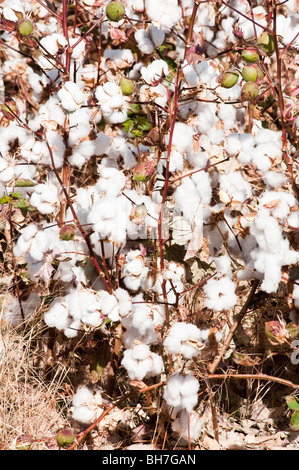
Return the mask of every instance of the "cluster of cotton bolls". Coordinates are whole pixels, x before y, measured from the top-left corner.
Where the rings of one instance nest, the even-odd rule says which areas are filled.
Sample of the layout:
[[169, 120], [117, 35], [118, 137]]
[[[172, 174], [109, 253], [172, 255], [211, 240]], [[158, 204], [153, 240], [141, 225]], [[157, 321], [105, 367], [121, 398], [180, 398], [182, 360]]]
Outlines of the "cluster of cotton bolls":
[[194, 409], [198, 401], [198, 396], [199, 384], [195, 377], [191, 374], [185, 374], [177, 373], [168, 378], [164, 391], [164, 398], [170, 410], [170, 414], [173, 419], [172, 424], [172, 429], [180, 435], [184, 439], [192, 441], [197, 440], [201, 433], [203, 424], [201, 419]]
[[[63, 240], [60, 236], [60, 231], [56, 225], [46, 224], [42, 227], [39, 227], [35, 224], [29, 224], [23, 231], [14, 247], [14, 254], [17, 259], [24, 259], [27, 264], [29, 278], [36, 283], [40, 277], [48, 284], [51, 276], [64, 282], [71, 282], [74, 280], [86, 282], [83, 268], [77, 265], [78, 261], [85, 258], [84, 250], [86, 249], [85, 244], [79, 240]], [[55, 273], [52, 264], [55, 260], [59, 263]], [[81, 255], [77, 254], [81, 252]]]
[[[299, 259], [284, 230], [299, 228], [298, 200], [287, 188], [290, 182], [283, 158], [282, 145], [283, 133], [278, 126], [265, 128], [254, 112], [248, 116], [242, 104], [242, 77], [230, 88], [219, 85], [219, 73], [232, 65], [227, 50], [253, 38], [269, 27], [269, 15], [264, 5], [232, 1], [224, 5], [190, 0], [124, 0], [125, 15], [111, 19], [106, 11], [109, 1], [85, 0], [77, 4], [72, 23], [59, 21], [66, 5], [61, 3], [58, 14], [53, 14], [56, 7], [47, 3], [3, 0], [0, 9], [2, 28], [0, 38], [6, 55], [0, 66], [0, 92], [3, 103], [16, 90], [16, 116], [9, 115], [1, 105], [0, 197], [17, 189], [31, 206], [30, 222], [13, 225], [19, 232], [13, 251], [17, 263], [26, 264], [29, 281], [39, 293], [44, 283], [48, 289], [52, 281], [63, 287], [64, 294], [59, 294], [48, 306], [43, 318], [46, 325], [59, 331], [68, 339], [99, 330], [104, 334], [118, 323], [122, 329], [122, 356], [119, 363], [131, 381], [165, 378], [164, 398], [172, 420], [172, 429], [187, 440], [196, 440], [201, 434], [202, 422], [196, 410], [199, 383], [187, 367], [210, 351], [209, 347], [221, 341], [223, 335], [176, 317], [179, 309], [184, 308], [185, 294], [188, 290], [185, 263], [194, 255], [213, 265], [214, 273], [202, 286], [203, 305], [214, 312], [234, 310], [238, 302], [238, 284], [247, 280], [260, 279], [260, 289], [268, 293], [277, 292], [283, 267], [298, 263]], [[284, 59], [297, 47], [298, 25], [295, 0], [281, 3], [276, 19], [278, 47], [283, 47]], [[97, 419], [103, 411], [101, 393], [83, 386], [78, 389], [72, 403], [72, 417], [86, 425]], [[15, 300], [5, 310], [3, 319], [15, 326], [32, 317], [41, 304], [40, 296], [33, 292], [23, 301]], [[166, 252], [153, 254], [151, 244], [143, 241], [158, 238], [159, 221], [165, 194], [176, 223], [162, 242]], [[88, 257], [97, 259], [109, 274], [109, 292], [99, 274], [96, 280], [88, 274]], [[138, 181], [132, 176], [136, 165], [142, 161], [155, 162], [152, 178]], [[184, 370], [167, 377], [164, 360], [167, 354], [176, 365], [184, 363]], [[16, 27], [24, 17], [32, 22], [33, 33], [22, 37]], [[185, 259], [170, 261], [165, 255], [178, 245], [185, 248]], [[74, 225], [71, 239], [63, 239], [60, 230], [63, 223]], [[270, 71], [277, 56], [275, 52], [261, 58]], [[298, 287], [295, 283], [292, 293], [294, 308], [299, 308]], [[131, 80], [132, 89], [129, 93], [121, 87], [123, 77]], [[29, 187], [15, 188], [20, 177], [33, 183]], [[145, 134], [149, 127], [159, 133], [159, 142]], [[296, 98], [298, 72], [294, 72], [294, 86], [292, 98]], [[186, 36], [189, 25], [193, 28], [190, 49]], [[69, 199], [62, 202], [63, 189], [69, 192]], [[251, 132], [244, 132], [248, 118], [251, 125]], [[180, 86], [174, 89], [178, 69]], [[64, 189], [57, 180], [57, 170], [63, 181]], [[288, 96], [288, 82], [282, 92]], [[84, 237], [76, 222], [86, 231]], [[294, 62], [288, 71], [292, 77]]]

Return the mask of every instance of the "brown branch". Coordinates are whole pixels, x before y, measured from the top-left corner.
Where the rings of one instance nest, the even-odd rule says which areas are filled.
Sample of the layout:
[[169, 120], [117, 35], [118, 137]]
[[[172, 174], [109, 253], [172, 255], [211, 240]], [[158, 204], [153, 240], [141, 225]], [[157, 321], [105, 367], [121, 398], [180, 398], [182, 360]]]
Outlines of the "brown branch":
[[242, 380], [247, 379], [260, 380], [278, 383], [294, 389], [298, 389], [299, 391], [299, 384], [295, 384], [292, 382], [288, 380], [273, 376], [272, 376], [265, 374], [260, 373], [254, 374], [240, 374], [229, 373], [227, 374], [208, 374], [208, 379], [231, 379], [229, 378]]

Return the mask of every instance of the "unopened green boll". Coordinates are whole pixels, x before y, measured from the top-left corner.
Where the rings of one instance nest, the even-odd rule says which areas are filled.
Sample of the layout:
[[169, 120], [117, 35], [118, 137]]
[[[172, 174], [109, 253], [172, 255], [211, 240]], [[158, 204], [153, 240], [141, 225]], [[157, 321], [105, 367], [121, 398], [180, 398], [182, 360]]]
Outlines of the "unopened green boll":
[[226, 72], [222, 75], [220, 83], [222, 87], [226, 88], [230, 88], [234, 86], [237, 82], [239, 78], [239, 74], [235, 72]]
[[110, 21], [117, 22], [124, 18], [125, 14], [125, 9], [121, 1], [112, 1], [107, 5], [106, 9], [106, 13], [107, 17]]

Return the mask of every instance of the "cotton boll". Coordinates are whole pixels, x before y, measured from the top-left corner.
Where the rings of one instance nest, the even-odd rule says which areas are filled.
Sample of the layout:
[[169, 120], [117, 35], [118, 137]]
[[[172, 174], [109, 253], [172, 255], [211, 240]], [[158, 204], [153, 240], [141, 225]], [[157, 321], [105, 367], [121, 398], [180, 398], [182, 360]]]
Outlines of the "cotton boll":
[[139, 91], [140, 91], [139, 97], [141, 102], [144, 101], [149, 102], [147, 101], [151, 100], [158, 104], [162, 108], [166, 106], [168, 101], [168, 96], [167, 91], [163, 85], [163, 84], [159, 83], [159, 84], [153, 86], [145, 85], [141, 86]]
[[244, 202], [247, 199], [252, 196], [252, 191], [250, 183], [244, 179], [240, 171], [235, 171], [219, 175], [220, 188], [229, 195], [229, 197], [236, 201]]
[[88, 136], [90, 132], [90, 126], [91, 116], [89, 108], [81, 108], [77, 109], [68, 115], [69, 121], [69, 133], [68, 142], [70, 146], [77, 145], [80, 141]]
[[213, 127], [217, 124], [218, 120], [219, 120], [216, 111], [216, 106], [211, 102], [207, 107], [207, 103], [199, 102], [193, 117], [197, 116], [195, 121], [194, 119], [194, 133], [198, 133], [205, 134]]
[[133, 250], [127, 254], [126, 258], [126, 262], [124, 266], [123, 272], [124, 276], [124, 282], [127, 288], [133, 291], [137, 291], [142, 285], [143, 280], [147, 277], [149, 270], [145, 265], [145, 261], [140, 251], [138, 250]]
[[48, 311], [45, 313], [44, 318], [46, 325], [52, 328], [56, 328], [60, 331], [65, 330], [69, 325], [71, 321], [69, 317], [69, 309], [67, 299], [60, 298], [56, 298], [51, 305]]
[[101, 407], [102, 403], [102, 397], [100, 391], [98, 390], [94, 393], [85, 386], [78, 387], [78, 389], [73, 399], [72, 404], [71, 410], [73, 419], [80, 422], [84, 424], [88, 424], [96, 420], [102, 415], [103, 411]]
[[[172, 144], [176, 149], [178, 152], [183, 153], [188, 152], [193, 150], [193, 137], [194, 131], [192, 127], [186, 124], [181, 122], [177, 122], [174, 127], [173, 135], [172, 140]], [[167, 136], [166, 141], [167, 144], [169, 136]]]
[[235, 156], [239, 153], [241, 149], [241, 145], [240, 138], [239, 134], [235, 132], [236, 133], [233, 133], [226, 139], [225, 144], [225, 149], [227, 153], [231, 156]]
[[141, 77], [147, 84], [152, 85], [156, 82], [158, 83], [159, 81], [168, 75], [169, 71], [168, 65], [167, 64], [164, 60], [160, 59], [159, 60], [155, 60], [150, 64], [146, 67], [142, 67], [140, 71], [141, 75]]
[[287, 182], [287, 179], [285, 174], [270, 170], [266, 172], [265, 172], [262, 177], [264, 182], [266, 183], [268, 187], [273, 188], [275, 189], [280, 187]]
[[203, 425], [203, 423], [196, 412], [194, 410], [190, 413], [182, 410], [176, 418], [172, 423], [172, 430], [178, 434], [187, 441], [194, 442], [200, 437]]
[[203, 347], [201, 335], [201, 330], [192, 324], [188, 324], [183, 322], [176, 322], [171, 328], [166, 339], [165, 339], [163, 344], [168, 354], [182, 354], [185, 358], [190, 359], [199, 355], [201, 350]]
[[166, 386], [164, 390], [164, 398], [168, 406], [174, 407], [178, 409], [183, 409], [187, 411], [187, 412], [191, 412], [196, 405], [198, 400], [197, 394], [199, 387], [199, 383], [193, 375], [189, 374], [185, 375], [180, 374], [176, 374], [169, 377]]
[[68, 112], [72, 112], [81, 107], [84, 103], [86, 99], [84, 92], [77, 84], [71, 81], [67, 81], [60, 89], [57, 94], [58, 98], [59, 98], [64, 109]]
[[102, 86], [98, 86], [95, 91], [95, 96], [99, 103], [101, 111], [105, 119], [111, 124], [122, 123], [127, 119], [127, 103], [128, 99], [122, 95], [121, 88], [116, 83], [110, 82], [105, 82]]
[[134, 62], [134, 58], [131, 50], [129, 49], [105, 49], [104, 54], [105, 59], [107, 60], [111, 60], [113, 64], [117, 65], [116, 66], [121, 68], [128, 67], [132, 66]]
[[178, 5], [177, 0], [165, 0], [161, 2], [157, 0], [145, 0], [145, 7], [147, 15], [154, 25], [162, 28], [163, 30], [168, 31], [175, 25], [180, 21], [181, 15], [181, 11]]
[[149, 347], [145, 344], [138, 344], [129, 349], [125, 349], [121, 365], [125, 367], [131, 380], [143, 380], [147, 373], [151, 371], [152, 366], [152, 362], [150, 358], [150, 351]]
[[213, 278], [208, 280], [204, 287], [204, 291], [206, 296], [205, 303], [206, 307], [216, 311], [229, 310], [235, 306], [237, 301], [237, 297], [235, 293], [235, 286], [234, 282], [230, 279], [226, 277], [222, 277], [221, 279], [215, 279]]
[[51, 184], [38, 184], [34, 189], [34, 191], [31, 196], [30, 200], [30, 204], [38, 209], [41, 214], [48, 214], [52, 213], [56, 210], [58, 201], [58, 192], [57, 187]]
[[299, 258], [298, 253], [290, 249], [288, 240], [283, 238], [281, 228], [275, 218], [271, 216], [268, 209], [261, 207], [255, 221], [250, 228], [250, 233], [256, 238], [257, 246], [250, 252], [250, 257], [257, 272], [263, 275], [263, 280], [261, 289], [269, 293], [274, 292], [277, 290], [281, 277], [281, 270], [282, 266], [298, 262]]
[[261, 197], [259, 202], [260, 206], [264, 206], [269, 207], [270, 214], [279, 220], [284, 223], [289, 214], [291, 209], [296, 205], [296, 201], [294, 196], [289, 193], [281, 191], [265, 191]]
[[162, 29], [159, 29], [152, 25], [147, 29], [149, 30], [140, 29], [135, 32], [134, 36], [137, 42], [138, 47], [140, 51], [146, 54], [151, 54], [155, 48], [160, 46], [163, 43], [165, 35]]
[[295, 284], [293, 289], [292, 296], [294, 302], [294, 306], [297, 308], [299, 308], [299, 285], [297, 285]]
[[137, 45], [140, 51], [145, 54], [149, 54], [153, 53], [154, 49], [154, 45], [150, 38], [150, 37], [148, 33], [145, 29], [138, 29], [134, 34], [135, 39], [137, 43]]
[[163, 358], [159, 355], [155, 353], [151, 352], [150, 355], [151, 363], [152, 361], [151, 368], [147, 373], [145, 377], [145, 379], [158, 376], [159, 375], [163, 372], [164, 372], [164, 363]]
[[109, 168], [101, 167], [101, 175], [95, 187], [99, 193], [104, 193], [107, 197], [114, 196], [118, 196], [124, 187], [126, 182], [126, 178], [124, 174], [120, 171], [115, 168]]
[[119, 313], [119, 309], [117, 299], [114, 295], [108, 295], [103, 298], [101, 305], [101, 307], [103, 315], [107, 316], [110, 320], [115, 322], [119, 320], [120, 318]]

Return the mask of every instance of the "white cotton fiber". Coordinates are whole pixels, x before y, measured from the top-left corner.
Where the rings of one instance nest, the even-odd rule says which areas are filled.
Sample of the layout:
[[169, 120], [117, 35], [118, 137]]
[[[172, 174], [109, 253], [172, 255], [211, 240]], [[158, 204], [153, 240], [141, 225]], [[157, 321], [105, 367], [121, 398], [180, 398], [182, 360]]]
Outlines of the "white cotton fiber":
[[177, 433], [180, 437], [186, 439], [184, 440], [192, 442], [200, 437], [203, 425], [203, 422], [195, 411], [189, 413], [185, 411], [181, 411], [172, 423], [172, 427], [173, 431]]

